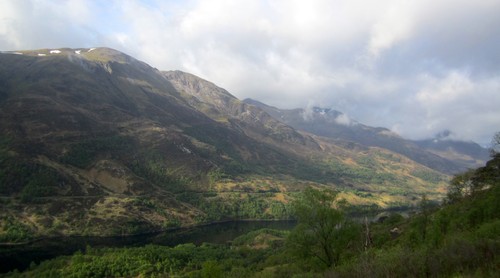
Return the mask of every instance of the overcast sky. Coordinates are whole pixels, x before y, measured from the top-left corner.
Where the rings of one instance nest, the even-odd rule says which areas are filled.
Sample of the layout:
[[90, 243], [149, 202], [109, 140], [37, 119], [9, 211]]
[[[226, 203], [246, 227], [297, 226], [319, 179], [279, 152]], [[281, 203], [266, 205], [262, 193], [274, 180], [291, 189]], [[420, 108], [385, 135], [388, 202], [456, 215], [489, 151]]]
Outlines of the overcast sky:
[[380, 0], [374, 1], [344, 0], [241, 0], [235, 1], [213, 0], [186, 1], [106, 0], [0, 0], [0, 50], [13, 50], [47, 48], [108, 46], [124, 52], [163, 70], [177, 69], [189, 72], [209, 80], [229, 91], [240, 99], [250, 97], [281, 108], [310, 107], [314, 105], [336, 109], [365, 124], [390, 128], [405, 137], [415, 139], [431, 137], [444, 129], [452, 130], [453, 137], [488, 144], [493, 134], [500, 130], [500, 0]]

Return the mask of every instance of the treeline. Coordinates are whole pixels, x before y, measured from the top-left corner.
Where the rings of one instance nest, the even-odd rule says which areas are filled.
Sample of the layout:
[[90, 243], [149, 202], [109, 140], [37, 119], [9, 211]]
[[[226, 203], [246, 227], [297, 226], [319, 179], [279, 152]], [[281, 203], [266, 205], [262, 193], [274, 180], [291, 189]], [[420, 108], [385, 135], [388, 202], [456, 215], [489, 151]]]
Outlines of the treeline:
[[201, 223], [213, 221], [232, 219], [270, 219], [283, 220], [292, 218], [293, 211], [291, 205], [273, 199], [275, 193], [227, 193], [225, 194], [210, 192], [199, 194], [194, 194], [190, 192], [186, 192], [177, 195], [176, 198], [181, 201], [188, 203], [198, 208], [205, 213], [197, 221]]

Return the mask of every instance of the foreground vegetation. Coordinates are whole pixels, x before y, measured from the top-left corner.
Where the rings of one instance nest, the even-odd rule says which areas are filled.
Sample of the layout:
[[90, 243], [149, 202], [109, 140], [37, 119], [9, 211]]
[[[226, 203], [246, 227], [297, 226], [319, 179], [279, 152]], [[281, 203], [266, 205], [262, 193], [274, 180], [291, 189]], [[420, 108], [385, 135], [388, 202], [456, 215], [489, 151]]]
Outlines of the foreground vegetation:
[[448, 195], [441, 206], [430, 203], [424, 195], [420, 203], [420, 212], [407, 219], [395, 213], [373, 224], [351, 222], [344, 216], [345, 204], [339, 200], [335, 191], [308, 189], [293, 202], [294, 213], [300, 223], [290, 232], [265, 229], [249, 233], [234, 240], [231, 244], [223, 245], [204, 244], [200, 246], [187, 244], [171, 247], [149, 245], [144, 247], [88, 249], [74, 254], [32, 265], [25, 272], [9, 272], [6, 277], [212, 277], [463, 277], [496, 277], [500, 271], [500, 154], [495, 154], [492, 160], [484, 167], [458, 175], [451, 181]]

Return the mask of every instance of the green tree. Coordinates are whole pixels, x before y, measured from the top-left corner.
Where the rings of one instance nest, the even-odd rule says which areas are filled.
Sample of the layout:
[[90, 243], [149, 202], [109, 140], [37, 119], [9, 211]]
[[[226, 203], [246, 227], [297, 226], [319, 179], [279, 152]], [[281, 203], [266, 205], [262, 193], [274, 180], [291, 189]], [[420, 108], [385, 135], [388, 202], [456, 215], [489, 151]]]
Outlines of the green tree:
[[316, 190], [308, 187], [294, 202], [293, 206], [298, 223], [287, 239], [287, 245], [295, 255], [304, 258], [313, 258], [321, 263], [324, 267], [331, 267], [336, 265], [339, 261], [341, 253], [345, 251], [350, 241], [354, 238], [356, 233], [353, 232], [353, 225], [345, 221], [343, 210], [344, 203], [337, 201], [337, 192], [329, 190]]
[[471, 195], [473, 191], [474, 187], [473, 178], [474, 180], [475, 170], [469, 170], [463, 173], [455, 175], [450, 182], [448, 187], [447, 200], [450, 204], [458, 201], [462, 199], [463, 197]]
[[418, 235], [417, 239], [419, 240], [417, 241], [425, 241], [427, 237], [427, 233], [428, 227], [430, 223], [430, 216], [432, 212], [434, 206], [432, 202], [428, 199], [426, 195], [424, 195], [426, 194], [422, 195], [421, 199], [418, 205], [420, 211], [419, 215], [414, 218], [414, 222], [413, 224], [415, 231]]
[[201, 277], [204, 278], [216, 278], [223, 277], [223, 273], [222, 268], [218, 265], [216, 261], [210, 260], [203, 263], [201, 271]]

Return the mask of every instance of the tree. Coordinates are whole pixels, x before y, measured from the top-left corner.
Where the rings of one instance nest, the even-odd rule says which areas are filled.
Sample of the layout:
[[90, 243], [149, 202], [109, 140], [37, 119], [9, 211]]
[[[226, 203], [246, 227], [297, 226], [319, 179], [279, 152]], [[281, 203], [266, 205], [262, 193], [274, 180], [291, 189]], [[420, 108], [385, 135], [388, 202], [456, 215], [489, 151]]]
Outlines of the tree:
[[337, 192], [329, 190], [316, 190], [308, 187], [292, 204], [294, 209], [298, 224], [290, 234], [287, 240], [287, 245], [295, 255], [304, 258], [313, 258], [320, 262], [323, 266], [330, 267], [335, 266], [339, 261], [341, 253], [347, 248], [348, 244], [357, 234], [353, 231], [354, 226], [347, 222], [344, 217], [343, 208], [344, 202], [337, 202]]
[[493, 137], [491, 146], [490, 151], [492, 157], [498, 156], [500, 153], [500, 132], [497, 132]]
[[223, 273], [222, 268], [218, 265], [216, 261], [210, 260], [203, 263], [201, 271], [201, 277], [204, 278], [216, 278], [223, 277]]
[[475, 170], [468, 170], [468, 171], [455, 175], [450, 182], [448, 187], [447, 200], [450, 204], [458, 201], [467, 196], [471, 195], [474, 190], [474, 182]]

